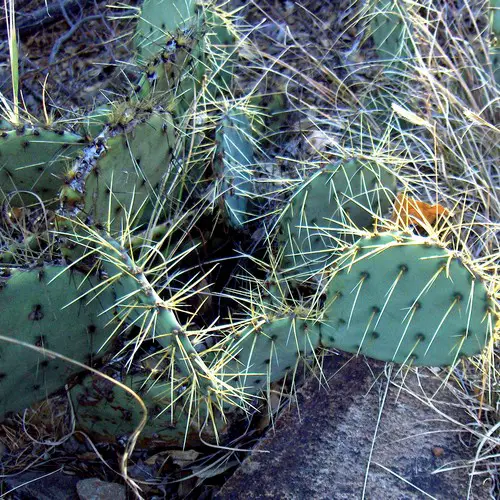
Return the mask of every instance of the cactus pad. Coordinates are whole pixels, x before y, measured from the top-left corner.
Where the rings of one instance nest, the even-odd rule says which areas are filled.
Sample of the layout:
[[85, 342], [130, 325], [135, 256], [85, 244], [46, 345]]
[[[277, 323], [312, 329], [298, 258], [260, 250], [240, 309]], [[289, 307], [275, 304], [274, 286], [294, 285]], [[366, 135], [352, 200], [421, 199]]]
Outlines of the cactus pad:
[[380, 216], [388, 210], [394, 197], [396, 184], [394, 174], [378, 165], [354, 159], [346, 162], [328, 166], [314, 174], [298, 188], [284, 211], [279, 223], [278, 241], [284, 247], [284, 255], [282, 265], [285, 274], [296, 279], [306, 279], [332, 261], [339, 240], [349, 239], [348, 227], [367, 228], [371, 226], [375, 216]]
[[408, 44], [411, 42], [411, 38], [408, 34], [407, 19], [403, 14], [401, 3], [394, 0], [375, 0], [374, 5], [374, 12], [371, 25], [372, 36], [380, 58], [383, 59], [387, 67], [402, 68], [401, 58], [408, 59], [410, 55]]
[[236, 334], [225, 349], [223, 355], [226, 359], [223, 378], [232, 385], [249, 394], [256, 394], [267, 387], [270, 383], [280, 380], [288, 373], [292, 373], [296, 368], [297, 361], [301, 358], [309, 356], [319, 345], [319, 328], [311, 322], [296, 318], [294, 314], [290, 314], [286, 317], [271, 317], [255, 326], [249, 327]]
[[242, 110], [232, 110], [227, 113], [218, 129], [216, 134], [217, 146], [216, 160], [213, 165], [220, 184], [220, 201], [229, 224], [235, 228], [241, 228], [249, 218], [250, 212], [250, 199], [254, 194], [253, 186], [251, 181], [254, 162], [253, 144], [250, 123]]
[[[64, 266], [47, 266], [28, 270], [3, 268], [2, 273], [0, 295], [0, 307], [3, 312], [0, 318], [0, 331], [4, 335], [29, 344], [48, 349], [80, 362], [90, 364], [110, 346], [109, 337], [114, 329], [106, 326], [112, 317], [112, 312], [102, 313], [113, 305], [114, 298], [111, 289], [101, 290], [99, 294], [92, 292], [98, 281], [74, 271], [67, 271]], [[26, 347], [12, 343], [2, 342], [0, 346], [1, 367], [0, 380], [0, 415], [13, 411], [18, 411], [42, 399], [64, 386], [72, 374], [80, 372], [81, 368], [59, 359], [48, 357]]]
[[[46, 203], [57, 200], [58, 191], [63, 182], [65, 170], [86, 140], [78, 135], [62, 131], [58, 132], [32, 127], [23, 127], [23, 128], [0, 133], [0, 201], [7, 193], [19, 190], [24, 190], [34, 192]], [[35, 199], [27, 194], [22, 193], [11, 198], [11, 205], [22, 204], [18, 197], [33, 203]]]
[[142, 209], [151, 197], [153, 201], [163, 181], [168, 182], [169, 169], [175, 143], [174, 128], [169, 114], [153, 114], [146, 120], [134, 119], [124, 130], [120, 127], [98, 137], [90, 147], [85, 150], [67, 177], [66, 183], [61, 192], [62, 213], [71, 216], [82, 210], [93, 218], [95, 222], [105, 223], [110, 222], [112, 227], [120, 228], [125, 210], [135, 215]]
[[333, 277], [328, 287], [325, 313], [321, 328], [323, 345], [386, 361], [431, 366], [452, 365], [459, 357], [479, 354], [489, 339], [494, 323], [493, 303], [483, 283], [454, 252], [441, 247], [427, 238], [391, 232], [361, 239], [338, 260], [339, 271]]
[[165, 104], [179, 115], [183, 115], [192, 104], [195, 93], [200, 87], [205, 70], [204, 57], [204, 21], [203, 8], [196, 1], [188, 0], [161, 1], [153, 0], [145, 0], [141, 10], [141, 16], [136, 29], [135, 45], [139, 64], [144, 67], [144, 73], [136, 89], [137, 94], [141, 99], [154, 93], [156, 101]]
[[193, 25], [197, 23], [197, 13], [199, 9], [196, 0], [145, 0], [141, 8], [141, 15], [138, 23], [134, 40], [136, 51], [145, 62], [155, 57], [161, 52], [161, 48], [169, 36], [173, 36], [176, 31], [181, 30], [188, 31]]
[[[170, 383], [153, 382], [143, 375], [128, 375], [123, 382], [140, 396], [148, 410], [147, 424], [141, 433], [138, 441], [140, 445], [150, 447], [156, 444], [176, 446], [184, 442], [192, 446], [200, 443], [199, 433], [202, 426], [204, 438], [211, 440], [213, 431], [212, 422], [204, 427], [205, 415], [200, 414], [193, 418], [187, 419], [188, 411], [183, 406], [186, 402], [182, 394], [182, 386], [172, 390]], [[103, 441], [114, 442], [124, 436], [128, 437], [137, 427], [141, 420], [142, 410], [136, 399], [122, 388], [96, 375], [90, 375], [70, 391], [79, 426], [92, 435]], [[216, 422], [217, 432], [222, 432], [224, 425], [219, 418]], [[172, 398], [177, 401], [172, 405]]]

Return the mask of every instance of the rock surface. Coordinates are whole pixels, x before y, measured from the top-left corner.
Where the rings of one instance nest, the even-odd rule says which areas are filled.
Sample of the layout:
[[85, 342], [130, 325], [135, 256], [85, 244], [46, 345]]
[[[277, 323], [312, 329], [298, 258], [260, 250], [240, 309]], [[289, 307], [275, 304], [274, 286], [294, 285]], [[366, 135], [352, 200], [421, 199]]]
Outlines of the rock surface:
[[96, 478], [90, 478], [79, 481], [77, 485], [77, 491], [80, 500], [126, 500], [126, 491], [124, 486], [116, 483], [105, 482]]
[[[353, 359], [343, 366], [349, 358], [337, 356], [326, 359], [323, 370], [329, 386], [328, 390], [318, 388], [318, 379], [309, 379], [298, 393], [300, 416], [294, 406], [278, 420], [275, 432], [270, 431], [214, 498], [221, 500], [248, 498], [355, 500], [362, 498], [366, 470], [379, 414], [381, 418], [366, 482], [365, 498], [391, 500], [430, 498], [459, 500], [467, 498], [469, 477], [467, 469], [462, 468], [440, 473], [432, 473], [447, 464], [457, 465], [473, 458], [474, 448], [466, 449], [457, 436], [462, 428], [446, 419], [418, 398], [425, 400], [439, 388], [439, 383], [429, 371], [422, 370], [419, 377], [408, 373], [404, 386], [417, 394], [419, 398], [390, 384], [381, 413], [380, 408], [387, 386], [383, 363]], [[465, 415], [450, 390], [440, 389], [433, 401], [436, 407], [458, 422], [464, 422]], [[478, 476], [473, 483], [470, 498], [490, 499], [487, 476]]]
[[78, 500], [76, 489], [76, 485], [79, 479], [78, 477], [65, 474], [61, 471], [53, 473], [45, 474], [41, 472], [33, 472], [29, 471], [16, 475], [12, 475], [3, 479], [4, 485], [3, 491], [0, 494], [2, 499], [7, 492], [6, 498], [25, 500], [56, 500]]

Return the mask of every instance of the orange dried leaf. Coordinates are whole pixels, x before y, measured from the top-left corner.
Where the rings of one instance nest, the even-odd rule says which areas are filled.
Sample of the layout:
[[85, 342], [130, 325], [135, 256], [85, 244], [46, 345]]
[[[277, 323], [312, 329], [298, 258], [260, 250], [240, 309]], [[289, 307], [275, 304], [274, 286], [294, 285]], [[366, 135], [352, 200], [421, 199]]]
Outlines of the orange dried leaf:
[[433, 225], [438, 217], [441, 215], [447, 216], [449, 212], [446, 208], [439, 204], [431, 205], [425, 202], [414, 199], [400, 193], [396, 198], [392, 220], [406, 225], [413, 224], [422, 227], [426, 225]]

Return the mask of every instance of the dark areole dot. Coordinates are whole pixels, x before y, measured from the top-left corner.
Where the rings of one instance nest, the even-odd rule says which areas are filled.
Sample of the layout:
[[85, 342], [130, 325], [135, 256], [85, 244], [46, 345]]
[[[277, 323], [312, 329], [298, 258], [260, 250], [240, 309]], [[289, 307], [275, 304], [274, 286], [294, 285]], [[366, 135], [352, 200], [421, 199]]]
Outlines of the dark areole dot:
[[39, 336], [37, 336], [35, 342], [35, 346], [40, 347], [47, 347], [46, 341], [46, 337], [43, 335]]
[[43, 319], [44, 315], [42, 311], [42, 307], [40, 304], [36, 304], [32, 306], [32, 311], [28, 314], [28, 319], [32, 321], [39, 321]]

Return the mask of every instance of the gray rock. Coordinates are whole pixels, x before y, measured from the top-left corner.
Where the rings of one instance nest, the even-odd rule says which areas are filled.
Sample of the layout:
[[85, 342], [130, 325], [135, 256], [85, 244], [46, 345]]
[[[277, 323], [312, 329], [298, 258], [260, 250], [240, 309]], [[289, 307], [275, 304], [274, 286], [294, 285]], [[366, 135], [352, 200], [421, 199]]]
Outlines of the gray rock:
[[[377, 383], [373, 378], [383, 370], [383, 363], [353, 359], [339, 371], [348, 358], [344, 357], [331, 358], [325, 360], [323, 370], [330, 388], [320, 390], [316, 379], [308, 380], [298, 394], [300, 416], [294, 406], [278, 420], [275, 432], [271, 432], [256, 446], [255, 450], [223, 487], [215, 497], [220, 500], [249, 498], [355, 500], [362, 498], [365, 475], [387, 379], [382, 376]], [[391, 384], [387, 394], [374, 447], [366, 484], [365, 499], [399, 500], [429, 498], [426, 494], [439, 500], [466, 499], [469, 477], [465, 468], [436, 474], [432, 472], [448, 463], [473, 459], [474, 450], [465, 448], [457, 438], [461, 427], [445, 420], [427, 405], [404, 390], [398, 394], [398, 389]], [[404, 385], [423, 398], [425, 390], [431, 396], [439, 386], [435, 376], [423, 369], [419, 380], [410, 373], [406, 378]], [[466, 422], [465, 414], [450, 391], [444, 387], [433, 401], [436, 406], [457, 421]], [[471, 499], [489, 499], [488, 484], [483, 484], [484, 476], [479, 476], [474, 480]]]
[[10, 491], [8, 498], [27, 500], [27, 499], [46, 500], [78, 500], [76, 489], [76, 485], [80, 478], [74, 476], [65, 474], [61, 471], [48, 475], [42, 472], [27, 472], [17, 475], [9, 476], [3, 479], [4, 487], [1, 493], [5, 494]]
[[88, 478], [90, 479], [85, 479], [78, 482], [77, 487], [78, 496], [80, 500], [126, 500], [126, 491], [125, 486], [115, 483], [111, 483], [102, 481], [97, 478]]

